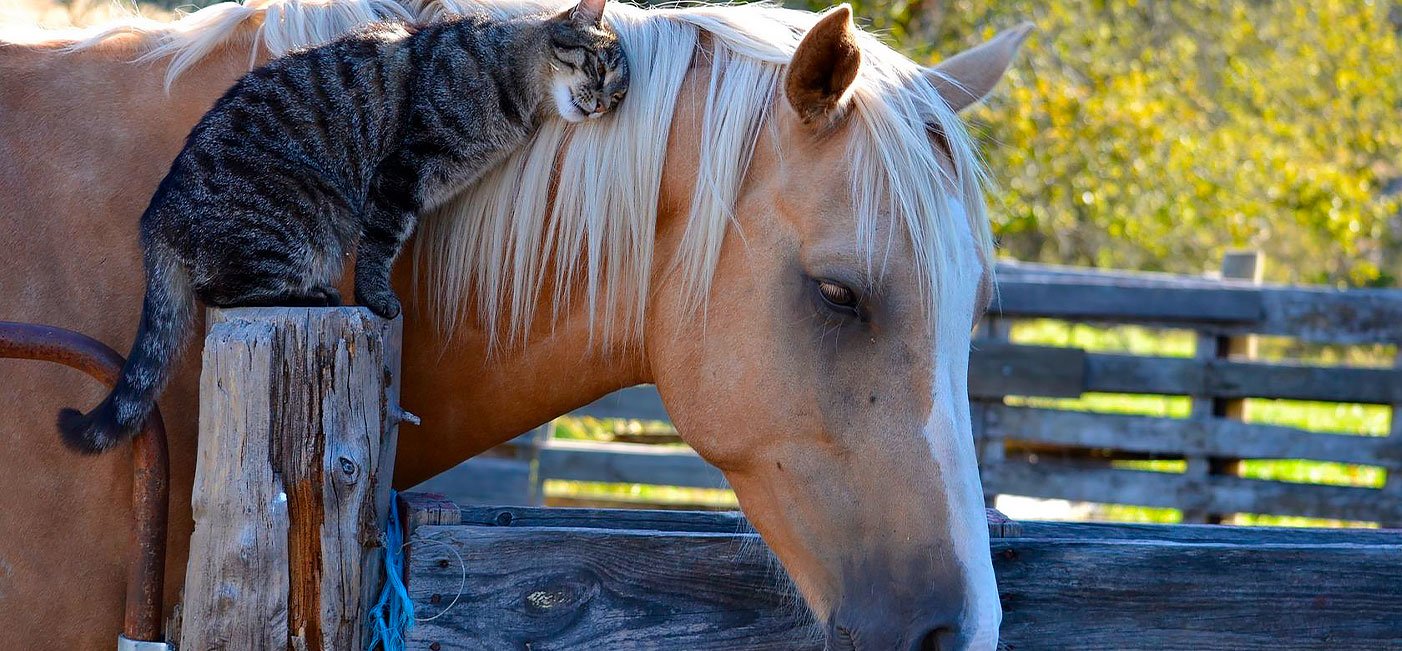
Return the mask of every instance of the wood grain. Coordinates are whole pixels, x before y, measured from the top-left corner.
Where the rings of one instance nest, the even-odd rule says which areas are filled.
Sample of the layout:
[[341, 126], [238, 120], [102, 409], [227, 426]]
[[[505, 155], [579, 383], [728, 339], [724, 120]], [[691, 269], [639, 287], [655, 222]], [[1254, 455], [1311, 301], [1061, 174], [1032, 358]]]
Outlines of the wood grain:
[[[383, 322], [361, 308], [312, 309], [262, 308], [210, 312], [201, 399], [201, 447], [211, 451], [199, 457], [196, 536], [192, 538], [192, 562], [187, 577], [182, 640], [186, 648], [275, 648], [355, 650], [363, 648], [368, 630], [361, 620], [378, 591], [397, 421], [398, 322]], [[258, 611], [226, 616], [231, 595], [258, 596]], [[242, 628], [250, 622], [265, 622], [269, 632], [254, 639]], [[250, 567], [274, 569], [280, 575], [248, 571]]]
[[1317, 485], [1210, 475], [1195, 477], [1172, 473], [1085, 467], [1042, 457], [1035, 463], [1010, 458], [997, 466], [983, 469], [982, 477], [985, 485], [1001, 492], [1020, 495], [1086, 501], [1113, 501], [1122, 503], [1171, 508], [1190, 503], [1213, 513], [1261, 513], [1362, 521], [1395, 521], [1402, 518], [1402, 503], [1387, 498], [1380, 490], [1371, 488]]
[[[438, 496], [404, 492], [406, 513], [425, 514], [417, 522], [424, 524], [462, 524], [468, 526], [587, 528], [648, 530], [661, 532], [732, 533], [754, 533], [741, 512], [594, 509], [580, 508], [497, 507], [465, 506], [448, 511], [452, 504]], [[1010, 521], [995, 509], [987, 509], [987, 518], [1000, 528], [990, 528], [990, 537], [1140, 540], [1183, 542], [1330, 544], [1402, 544], [1402, 530], [1183, 525], [1032, 521]]]
[[1185, 543], [1156, 541], [1098, 541], [1053, 539], [993, 540], [992, 551], [1004, 608], [1003, 640], [1011, 651], [1039, 649], [1087, 650], [1170, 649], [1221, 651], [1332, 649], [1402, 649], [1402, 545]]
[[[417, 623], [409, 632], [408, 649], [426, 651], [528, 649], [535, 651], [593, 649], [784, 650], [821, 648], [806, 620], [806, 610], [788, 587], [782, 571], [755, 534], [667, 533], [574, 528], [423, 526], [415, 534], [408, 563], [409, 589], [417, 618], [437, 618]], [[457, 603], [448, 607], [465, 584]]]
[[[1402, 647], [1402, 532], [1301, 531], [1150, 525], [1077, 525], [1027, 522], [1029, 537], [994, 539], [990, 548], [1005, 610], [1001, 642], [1014, 651], [1041, 649], [1397, 649]], [[411, 630], [409, 649], [820, 649], [815, 629], [761, 541], [752, 534], [540, 526], [465, 525], [421, 527], [409, 561], [409, 588], [421, 618], [442, 615]], [[713, 515], [666, 514], [652, 516], [660, 527], [670, 518], [685, 528]], [[545, 523], [541, 510], [522, 509], [513, 522]], [[461, 585], [467, 588], [457, 603], [448, 608]]]
[[1191, 419], [1166, 418], [994, 405], [988, 408], [988, 427], [1002, 437], [1020, 441], [1047, 443], [1076, 447], [1109, 449], [1153, 454], [1168, 457], [1191, 455], [1251, 458], [1289, 458], [1402, 467], [1402, 458], [1396, 457], [1388, 438], [1312, 432], [1289, 427], [1257, 424], [1217, 418]]
[[1047, 317], [1193, 328], [1223, 336], [1253, 334], [1290, 336], [1317, 343], [1395, 343], [1402, 340], [1402, 291], [1394, 289], [1363, 289], [1341, 290], [1325, 287], [1262, 285], [1189, 276], [1005, 262], [998, 263], [1000, 304], [991, 311], [1013, 317]]
[[181, 644], [187, 649], [268, 649], [286, 647], [288, 636], [288, 506], [281, 478], [266, 461], [273, 455], [269, 413], [272, 405], [265, 381], [273, 375], [277, 335], [272, 324], [254, 323], [212, 329], [204, 347], [200, 400], [200, 436], [192, 502], [195, 525], [191, 538], [182, 609]]
[[569, 480], [628, 483], [647, 483], [666, 478], [665, 483], [683, 486], [710, 488], [727, 488], [728, 484], [720, 471], [703, 460], [689, 449], [667, 448], [641, 444], [607, 444], [579, 441], [551, 440], [539, 452], [539, 471], [542, 477]]
[[534, 505], [531, 463], [514, 458], [492, 457], [482, 455], [466, 460], [449, 470], [414, 487], [412, 491], [439, 493], [460, 504], [506, 505], [519, 506]]
[[969, 388], [972, 399], [993, 399], [1009, 395], [1074, 397], [1086, 392], [1186, 395], [1233, 399], [1251, 397], [1384, 404], [1402, 400], [1402, 372], [1392, 369], [1325, 367], [1283, 363], [1271, 364], [1223, 360], [1084, 353], [1078, 349], [994, 343], [985, 343], [971, 351]]

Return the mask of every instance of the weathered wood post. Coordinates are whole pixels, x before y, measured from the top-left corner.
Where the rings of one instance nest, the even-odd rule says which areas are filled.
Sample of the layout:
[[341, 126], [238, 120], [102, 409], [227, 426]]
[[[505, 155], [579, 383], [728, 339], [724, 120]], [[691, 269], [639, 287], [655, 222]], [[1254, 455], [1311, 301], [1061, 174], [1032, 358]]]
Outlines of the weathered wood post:
[[[1402, 403], [1392, 403], [1389, 410], [1389, 438], [1390, 446], [1384, 449], [1390, 450], [1393, 463], [1387, 466], [1387, 472], [1382, 492], [1386, 499], [1396, 503], [1402, 503]], [[1383, 519], [1378, 523], [1385, 528], [1402, 528], [1402, 518], [1392, 516]], [[1393, 369], [1402, 370], [1402, 345], [1398, 345], [1394, 357]]]
[[365, 647], [368, 629], [364, 617], [381, 583], [384, 526], [387, 521], [397, 427], [404, 414], [397, 404], [402, 319], [386, 322], [360, 307], [331, 309], [259, 308], [210, 311], [201, 379], [199, 448], [193, 497], [194, 529], [184, 592], [180, 646], [189, 649], [277, 649], [357, 651]]
[[[995, 508], [998, 495], [996, 484], [991, 479], [989, 469], [1001, 465], [1005, 458], [1005, 442], [1000, 429], [990, 426], [989, 404], [1001, 405], [1004, 401], [1000, 398], [995, 402], [975, 399], [971, 401], [970, 407], [971, 427], [974, 438], [981, 479], [983, 484], [985, 506], [990, 510]], [[982, 320], [975, 335], [975, 345], [1004, 344], [1009, 343], [1012, 324], [1011, 319], [990, 313]]]
[[[1198, 332], [1195, 357], [1203, 359], [1255, 358], [1256, 337], [1248, 336], [1227, 337], [1210, 333]], [[1258, 251], [1230, 251], [1225, 254], [1221, 266], [1221, 277], [1225, 280], [1248, 281], [1258, 285], [1262, 282], [1264, 271], [1264, 256]], [[1192, 418], [1224, 418], [1244, 421], [1246, 403], [1244, 399], [1226, 399], [1208, 396], [1195, 396], [1192, 401]], [[1214, 457], [1188, 457], [1185, 473], [1202, 481], [1205, 487], [1208, 476], [1239, 474], [1240, 460]], [[1183, 523], [1222, 523], [1229, 514], [1210, 513], [1204, 508], [1184, 508]]]

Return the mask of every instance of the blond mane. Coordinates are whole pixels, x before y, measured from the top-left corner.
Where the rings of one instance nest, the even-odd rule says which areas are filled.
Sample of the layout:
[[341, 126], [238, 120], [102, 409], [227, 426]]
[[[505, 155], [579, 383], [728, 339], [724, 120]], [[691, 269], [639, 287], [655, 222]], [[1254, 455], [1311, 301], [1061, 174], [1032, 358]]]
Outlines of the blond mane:
[[[557, 319], [573, 299], [586, 301], [590, 325], [609, 323], [604, 340], [621, 333], [624, 343], [640, 343], [649, 287], [657, 206], [668, 137], [678, 95], [703, 32], [710, 36], [709, 76], [700, 135], [700, 167], [678, 268], [691, 305], [703, 306], [754, 144], [775, 101], [785, 65], [819, 15], [764, 5], [703, 6], [652, 10], [612, 2], [606, 16], [625, 44], [633, 74], [629, 96], [612, 118], [575, 126], [549, 121], [527, 145], [470, 189], [422, 220], [416, 251], [442, 331], [449, 336], [472, 313], [497, 344], [521, 343], [544, 291], [550, 291]], [[848, 157], [857, 221], [856, 241], [874, 267], [884, 264], [887, 243], [877, 242], [879, 219], [891, 219], [909, 235], [934, 317], [939, 315], [941, 277], [973, 267], [991, 273], [992, 241], [982, 195], [983, 171], [963, 124], [940, 97], [927, 71], [866, 33], [862, 33], [863, 65], [852, 93], [854, 132]], [[561, 0], [251, 0], [213, 5], [168, 24], [136, 18], [81, 33], [65, 46], [72, 51], [90, 48], [118, 35], [135, 34], [148, 41], [142, 60], [170, 57], [167, 85], [213, 49], [235, 39], [249, 39], [274, 55], [325, 41], [363, 24], [386, 19], [429, 21], [450, 14], [478, 12], [507, 16], [562, 9]], [[952, 179], [928, 139], [932, 128], [944, 134], [953, 155]]]
[[[633, 75], [629, 96], [611, 119], [569, 126], [561, 122], [546, 123], [531, 142], [469, 190], [422, 221], [416, 249], [441, 330], [449, 336], [472, 314], [494, 343], [517, 344], [525, 340], [543, 292], [549, 291], [556, 318], [575, 300], [585, 300], [591, 327], [605, 323], [603, 344], [618, 336], [627, 345], [641, 342], [651, 271], [656, 211], [669, 133], [678, 94], [703, 32], [709, 35], [709, 76], [700, 135], [700, 168], [677, 268], [691, 306], [703, 307], [757, 137], [775, 100], [786, 63], [819, 15], [764, 5], [701, 6], [652, 10], [612, 3], [606, 17], [625, 43]], [[869, 35], [861, 35], [864, 61], [853, 95], [852, 119], [858, 122], [849, 153], [858, 244], [878, 275], [890, 242], [877, 242], [879, 219], [893, 219], [910, 237], [934, 324], [940, 312], [939, 278], [975, 267], [991, 274], [992, 242], [982, 194], [984, 175], [964, 126], [939, 95], [926, 70]], [[488, 10], [500, 14], [534, 12], [563, 5], [535, 0], [442, 0], [435, 8], [457, 12]], [[953, 179], [940, 161], [928, 135], [932, 128], [946, 136], [953, 156]]]

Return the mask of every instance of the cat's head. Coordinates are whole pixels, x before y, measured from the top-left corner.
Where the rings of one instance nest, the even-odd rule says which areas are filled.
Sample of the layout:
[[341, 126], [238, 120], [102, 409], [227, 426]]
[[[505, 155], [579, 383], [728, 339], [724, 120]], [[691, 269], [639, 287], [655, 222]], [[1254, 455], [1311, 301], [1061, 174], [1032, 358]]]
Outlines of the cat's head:
[[550, 69], [550, 95], [559, 114], [568, 121], [575, 122], [598, 117], [614, 109], [626, 94], [629, 82], [629, 69], [621, 44], [616, 34], [602, 19], [606, 0], [580, 0], [578, 5], [553, 18], [548, 24], [549, 52], [552, 58]]

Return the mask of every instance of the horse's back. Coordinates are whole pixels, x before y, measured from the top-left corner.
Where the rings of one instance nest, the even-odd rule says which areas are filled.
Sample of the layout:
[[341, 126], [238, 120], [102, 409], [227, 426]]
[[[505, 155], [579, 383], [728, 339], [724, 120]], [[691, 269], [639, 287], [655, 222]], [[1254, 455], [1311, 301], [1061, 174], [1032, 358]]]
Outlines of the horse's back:
[[[189, 82], [178, 81], [169, 96], [163, 88], [164, 64], [131, 64], [138, 51], [121, 36], [111, 44], [67, 55], [56, 48], [0, 44], [0, 180], [0, 320], [53, 324], [93, 336], [125, 354], [135, 332], [144, 282], [137, 236], [138, 219], [192, 124], [247, 65], [247, 52], [229, 48], [192, 69]], [[80, 457], [61, 446], [53, 421], [59, 407], [91, 408], [107, 389], [76, 371], [46, 363], [0, 360], [0, 479], [0, 596], [0, 646], [7, 648], [110, 648], [120, 628], [130, 530], [130, 454], [126, 449], [95, 457]], [[188, 355], [162, 403], [166, 411], [190, 416], [167, 419], [171, 444], [172, 496], [190, 495], [196, 406], [197, 355]], [[190, 523], [188, 499], [172, 498], [168, 602], [181, 581]]]

